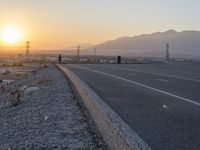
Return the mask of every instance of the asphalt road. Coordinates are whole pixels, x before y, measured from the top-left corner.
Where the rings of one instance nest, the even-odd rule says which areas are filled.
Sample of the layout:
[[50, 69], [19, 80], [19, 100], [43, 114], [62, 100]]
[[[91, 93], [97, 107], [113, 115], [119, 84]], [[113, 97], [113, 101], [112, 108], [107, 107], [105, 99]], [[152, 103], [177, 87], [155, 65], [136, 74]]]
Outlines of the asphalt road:
[[158, 63], [156, 64], [133, 64], [129, 65], [125, 64], [118, 65], [114, 64], [80, 65], [65, 65], [68, 68], [76, 74], [88, 84], [126, 123], [154, 150], [200, 150], [200, 64], [172, 63]]

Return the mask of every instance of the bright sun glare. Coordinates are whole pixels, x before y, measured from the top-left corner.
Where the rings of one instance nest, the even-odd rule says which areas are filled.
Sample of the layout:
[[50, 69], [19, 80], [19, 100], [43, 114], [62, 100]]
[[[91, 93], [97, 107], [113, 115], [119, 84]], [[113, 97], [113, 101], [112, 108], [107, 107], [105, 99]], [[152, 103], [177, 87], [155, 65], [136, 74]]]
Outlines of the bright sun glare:
[[21, 39], [21, 34], [20, 30], [14, 27], [6, 27], [8, 28], [4, 28], [2, 32], [2, 38], [4, 42], [9, 44], [13, 44], [17, 42]]

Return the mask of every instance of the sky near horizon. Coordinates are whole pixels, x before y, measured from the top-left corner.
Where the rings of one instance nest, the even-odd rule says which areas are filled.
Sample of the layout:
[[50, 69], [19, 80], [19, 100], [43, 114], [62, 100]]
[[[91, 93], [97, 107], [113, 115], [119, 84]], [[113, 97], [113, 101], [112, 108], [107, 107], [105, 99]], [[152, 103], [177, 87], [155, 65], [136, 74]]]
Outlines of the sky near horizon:
[[200, 22], [199, 18], [200, 14], [200, 0], [0, 0], [0, 30], [6, 26], [14, 26], [20, 28], [22, 35], [21, 43], [23, 41], [29, 40], [38, 48], [62, 48], [83, 43], [88, 43], [95, 44], [123, 36], [133, 36], [141, 34], [163, 31], [174, 29], [178, 31], [187, 30], [200, 30]]

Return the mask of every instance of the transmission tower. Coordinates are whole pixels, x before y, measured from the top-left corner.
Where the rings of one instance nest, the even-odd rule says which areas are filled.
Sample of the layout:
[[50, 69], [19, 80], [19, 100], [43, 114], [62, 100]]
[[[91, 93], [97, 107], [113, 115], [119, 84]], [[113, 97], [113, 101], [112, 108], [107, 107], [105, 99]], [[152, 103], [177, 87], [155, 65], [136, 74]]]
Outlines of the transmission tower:
[[29, 51], [30, 53], [29, 49], [30, 51], [30, 41], [26, 41], [26, 47], [25, 58], [28, 62], [29, 60], [29, 55], [30, 57]]

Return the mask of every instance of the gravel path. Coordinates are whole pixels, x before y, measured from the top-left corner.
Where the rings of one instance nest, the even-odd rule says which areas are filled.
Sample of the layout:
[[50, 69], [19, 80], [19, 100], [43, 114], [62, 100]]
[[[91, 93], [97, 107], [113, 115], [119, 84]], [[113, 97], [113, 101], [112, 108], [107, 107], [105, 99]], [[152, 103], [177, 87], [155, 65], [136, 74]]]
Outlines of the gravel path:
[[[11, 89], [20, 88], [26, 88], [25, 93], [26, 94], [20, 95], [20, 102], [15, 106], [8, 102], [10, 97], [0, 98], [0, 149], [2, 150], [6, 149], [11, 150], [19, 149], [26, 150], [41, 149], [44, 150], [48, 149], [50, 150], [73, 149], [106, 149], [105, 144], [98, 138], [96, 133], [91, 130], [91, 125], [88, 124], [88, 119], [83, 115], [81, 110], [78, 104], [75, 96], [67, 80], [63, 77], [62, 73], [57, 70], [54, 66], [50, 66], [50, 67], [39, 70], [36, 74], [11, 84]], [[36, 89], [32, 91], [27, 91], [28, 87], [33, 87]], [[1, 92], [0, 95], [5, 95], [5, 93]]]

